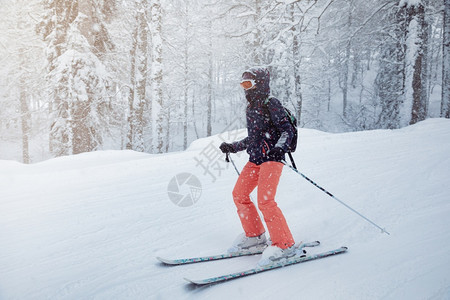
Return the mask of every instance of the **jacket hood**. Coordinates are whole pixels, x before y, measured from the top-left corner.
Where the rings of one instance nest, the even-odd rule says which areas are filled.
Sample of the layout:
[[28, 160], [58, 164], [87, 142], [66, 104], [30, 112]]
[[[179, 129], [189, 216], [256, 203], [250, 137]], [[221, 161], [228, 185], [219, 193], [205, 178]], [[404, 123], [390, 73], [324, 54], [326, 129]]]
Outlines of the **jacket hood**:
[[252, 67], [245, 71], [242, 76], [242, 79], [255, 79], [255, 88], [247, 90], [245, 92], [246, 97], [250, 104], [256, 101], [261, 100], [265, 101], [270, 94], [270, 75], [268, 69], [264, 67]]

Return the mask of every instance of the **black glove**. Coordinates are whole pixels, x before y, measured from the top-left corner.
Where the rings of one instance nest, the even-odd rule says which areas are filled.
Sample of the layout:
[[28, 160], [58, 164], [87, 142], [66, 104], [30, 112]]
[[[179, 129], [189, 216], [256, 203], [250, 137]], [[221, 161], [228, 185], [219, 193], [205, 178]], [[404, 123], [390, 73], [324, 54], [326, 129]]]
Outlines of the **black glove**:
[[285, 153], [283, 149], [279, 147], [274, 147], [268, 152], [268, 156], [276, 161], [280, 161], [284, 159], [284, 153]]
[[237, 152], [232, 144], [224, 142], [219, 146], [219, 147], [222, 152], [225, 153], [235, 153]]

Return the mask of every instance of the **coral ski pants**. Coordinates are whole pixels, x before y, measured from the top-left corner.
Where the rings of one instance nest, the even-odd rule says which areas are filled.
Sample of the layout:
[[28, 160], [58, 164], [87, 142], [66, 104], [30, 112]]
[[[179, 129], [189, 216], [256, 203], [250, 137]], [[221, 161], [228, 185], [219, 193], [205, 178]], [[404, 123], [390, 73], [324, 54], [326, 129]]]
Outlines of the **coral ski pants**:
[[256, 208], [250, 198], [250, 194], [258, 185], [257, 196], [258, 207], [263, 216], [272, 241], [272, 245], [285, 249], [293, 245], [294, 240], [282, 212], [275, 201], [275, 196], [280, 177], [282, 172], [283, 164], [279, 162], [270, 161], [257, 165], [249, 161], [243, 169], [238, 179], [233, 191], [233, 197], [244, 231], [248, 237], [260, 236], [265, 230]]

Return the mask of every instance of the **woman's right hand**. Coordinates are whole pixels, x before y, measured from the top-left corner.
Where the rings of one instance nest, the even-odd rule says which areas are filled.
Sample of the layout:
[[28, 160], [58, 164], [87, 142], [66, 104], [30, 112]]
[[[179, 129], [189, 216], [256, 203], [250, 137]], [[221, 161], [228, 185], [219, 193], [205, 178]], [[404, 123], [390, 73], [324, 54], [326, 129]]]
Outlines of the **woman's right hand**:
[[224, 142], [219, 146], [219, 149], [224, 153], [235, 153], [237, 152], [232, 144]]

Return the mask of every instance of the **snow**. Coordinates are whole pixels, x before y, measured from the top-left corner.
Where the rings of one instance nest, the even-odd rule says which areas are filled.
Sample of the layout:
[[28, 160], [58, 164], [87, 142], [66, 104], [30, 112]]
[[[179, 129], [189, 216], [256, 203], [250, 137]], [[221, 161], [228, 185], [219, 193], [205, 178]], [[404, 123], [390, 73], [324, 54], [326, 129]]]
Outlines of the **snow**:
[[[389, 231], [391, 235], [384, 234], [287, 168], [282, 175], [277, 198], [296, 239], [306, 241], [320, 240], [322, 245], [313, 251], [324, 251], [343, 246], [350, 247], [346, 254], [271, 271], [205, 288], [195, 289], [189, 287], [182, 277], [198, 279], [247, 269], [256, 265], [258, 257], [246, 257], [229, 260], [166, 268], [155, 260], [157, 256], [175, 258], [222, 253], [242, 230], [230, 195], [237, 176], [233, 167], [224, 168], [214, 181], [196, 162], [203, 148], [219, 144], [220, 136], [195, 141], [187, 151], [161, 155], [152, 155], [128, 151], [103, 151], [59, 158], [31, 165], [25, 165], [12, 161], [0, 161], [0, 299], [283, 299], [287, 298], [322, 299], [450, 299], [450, 204], [449, 200], [450, 150], [450, 121], [446, 119], [430, 119], [402, 129], [333, 134], [306, 129], [300, 130], [298, 151], [293, 154], [299, 169], [339, 198]], [[171, 179], [181, 172], [189, 172], [198, 177], [202, 184], [201, 198], [191, 207], [178, 207], [169, 200], [167, 189]], [[238, 168], [242, 168], [248, 157], [244, 154], [233, 157]]]
[[413, 6], [417, 6], [422, 3], [422, 0], [400, 0], [399, 5], [401, 7], [406, 5], [408, 7]]

